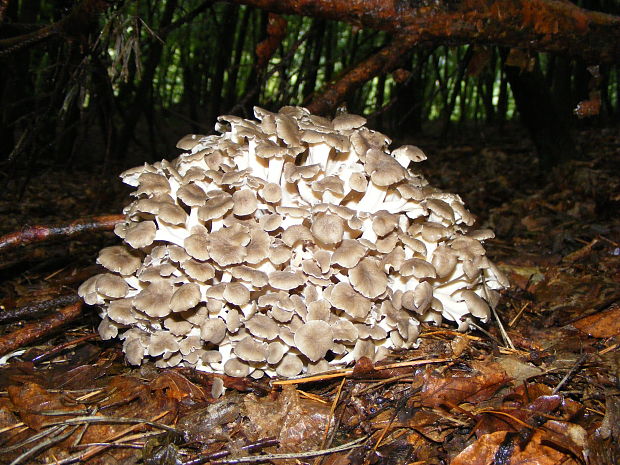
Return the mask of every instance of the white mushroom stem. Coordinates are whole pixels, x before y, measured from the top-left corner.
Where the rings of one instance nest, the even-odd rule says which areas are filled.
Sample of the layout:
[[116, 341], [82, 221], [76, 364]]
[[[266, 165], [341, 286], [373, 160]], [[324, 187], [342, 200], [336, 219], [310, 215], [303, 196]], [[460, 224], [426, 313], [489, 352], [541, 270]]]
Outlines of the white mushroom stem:
[[325, 190], [323, 193], [322, 198], [322, 202], [327, 203], [335, 204], [336, 205], [340, 204], [340, 202], [344, 197], [345, 196], [341, 194], [337, 194], [329, 190]]
[[365, 219], [364, 219], [362, 228], [363, 232], [361, 238], [367, 240], [371, 242], [375, 242], [378, 238], [377, 234], [374, 231], [372, 227], [372, 219], [373, 218], [369, 217]]
[[403, 168], [407, 169], [411, 160], [407, 154], [403, 151], [399, 152], [398, 152], [393, 156], [396, 160]]
[[281, 182], [282, 171], [284, 163], [284, 157], [279, 157], [275, 156], [271, 158], [270, 157], [269, 162], [267, 176], [267, 181], [273, 183], [280, 184]]
[[304, 201], [309, 205], [313, 205], [319, 203], [320, 199], [316, 197], [315, 193], [310, 187], [308, 183], [303, 180], [300, 180], [296, 183], [299, 194]]
[[[356, 162], [360, 159], [351, 147], [350, 152], [340, 152], [338, 154], [338, 160], [328, 160], [325, 172], [325, 176], [332, 175], [336, 175], [340, 172], [344, 173], [346, 168], [347, 178], [353, 172], [363, 172], [363, 166]], [[343, 153], [346, 155], [342, 156]]]
[[221, 229], [224, 227], [224, 221], [223, 217], [222, 217], [211, 220], [211, 227], [210, 232], [212, 233]]
[[198, 212], [199, 208], [197, 207], [192, 207], [185, 226], [187, 230], [191, 230], [194, 226], [200, 225], [201, 223], [198, 217]]
[[257, 177], [264, 179], [266, 179], [268, 171], [268, 166], [261, 162], [263, 160], [256, 155], [256, 146], [257, 144], [255, 139], [251, 138], [248, 142], [248, 155], [250, 160], [249, 164], [252, 169], [252, 174]]
[[387, 187], [379, 186], [375, 185], [372, 181], [369, 181], [367, 189], [363, 197], [358, 203], [356, 207], [359, 211], [373, 213], [381, 209], [381, 205], [387, 193]]
[[178, 245], [182, 247], [184, 246], [184, 240], [190, 235], [188, 229], [186, 229], [185, 225], [181, 226], [175, 226], [171, 225], [159, 220], [159, 218], [156, 218], [158, 228], [156, 232], [154, 240], [157, 241], [169, 242]]
[[327, 164], [329, 159], [329, 155], [332, 149], [332, 147], [324, 143], [319, 143], [315, 144], [309, 144], [309, 155], [306, 165], [318, 164], [321, 168], [324, 173], [327, 169]]

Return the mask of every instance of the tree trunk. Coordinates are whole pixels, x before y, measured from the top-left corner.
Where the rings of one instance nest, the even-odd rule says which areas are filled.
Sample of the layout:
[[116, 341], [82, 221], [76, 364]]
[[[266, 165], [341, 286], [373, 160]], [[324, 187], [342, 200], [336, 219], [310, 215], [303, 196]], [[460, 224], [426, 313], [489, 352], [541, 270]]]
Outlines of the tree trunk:
[[575, 157], [577, 154], [568, 122], [568, 117], [560, 112], [557, 108], [542, 74], [538, 64], [530, 71], [514, 66], [505, 65], [505, 71], [523, 124], [527, 129], [538, 152], [541, 169], [546, 170], [560, 163]]

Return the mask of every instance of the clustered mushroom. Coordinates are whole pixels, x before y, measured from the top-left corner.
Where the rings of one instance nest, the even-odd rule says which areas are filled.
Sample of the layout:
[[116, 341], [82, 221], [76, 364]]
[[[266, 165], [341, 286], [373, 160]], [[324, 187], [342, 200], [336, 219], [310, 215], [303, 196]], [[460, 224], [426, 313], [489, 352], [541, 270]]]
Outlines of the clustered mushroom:
[[302, 107], [284, 107], [276, 114], [257, 107], [255, 121], [233, 116], [220, 116], [216, 128], [222, 135], [187, 135], [176, 145], [185, 152], [172, 162], [165, 160], [131, 169], [121, 175], [124, 182], [136, 188], [134, 201], [125, 208], [126, 220], [114, 229], [125, 244], [102, 249], [97, 261], [110, 272], [93, 276], [78, 289], [87, 304], [100, 306], [103, 319], [98, 329], [104, 340], [120, 336], [128, 362], [138, 366], [146, 356], [154, 357], [158, 367], [182, 365], [236, 377], [274, 375], [285, 377], [328, 370], [366, 356], [375, 362], [385, 357], [390, 349], [415, 348], [421, 322], [453, 321], [464, 331], [475, 318], [486, 322], [507, 280], [485, 254], [482, 242], [494, 236], [490, 230], [468, 230], [475, 220], [458, 196], [432, 187], [409, 166], [427, 158], [419, 148], [408, 144], [389, 152], [390, 138], [365, 127], [365, 118], [346, 113], [331, 120], [313, 115]]

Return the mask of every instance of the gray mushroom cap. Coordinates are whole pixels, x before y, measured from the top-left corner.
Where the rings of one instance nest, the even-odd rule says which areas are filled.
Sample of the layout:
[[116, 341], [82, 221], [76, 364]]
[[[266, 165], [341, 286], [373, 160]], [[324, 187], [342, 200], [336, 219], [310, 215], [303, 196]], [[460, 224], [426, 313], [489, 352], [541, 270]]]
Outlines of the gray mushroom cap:
[[333, 343], [333, 332], [329, 324], [323, 321], [313, 320], [305, 323], [295, 332], [294, 338], [295, 346], [309, 359], [314, 362], [324, 357], [328, 350], [332, 349]]

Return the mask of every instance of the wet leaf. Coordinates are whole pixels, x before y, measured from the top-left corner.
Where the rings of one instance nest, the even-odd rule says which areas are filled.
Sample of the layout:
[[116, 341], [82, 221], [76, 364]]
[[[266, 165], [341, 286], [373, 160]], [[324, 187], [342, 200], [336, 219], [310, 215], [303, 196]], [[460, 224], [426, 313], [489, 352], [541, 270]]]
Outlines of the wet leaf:
[[277, 438], [280, 444], [278, 452], [287, 452], [316, 449], [321, 446], [324, 434], [330, 415], [330, 406], [316, 401], [300, 397], [298, 391], [292, 386], [284, 386], [282, 391], [276, 394], [276, 399], [259, 398], [254, 395], [247, 395], [244, 399], [244, 413], [249, 420], [244, 429], [246, 435], [253, 441], [263, 438], [272, 436]]
[[470, 376], [458, 376], [454, 374], [438, 375], [430, 368], [426, 370], [421, 395], [421, 405], [432, 407], [444, 406], [455, 406], [463, 402], [479, 402], [490, 397], [498, 390], [508, 382], [509, 378], [498, 363], [489, 363], [485, 364], [479, 363], [478, 368], [478, 373]]
[[[498, 465], [556, 465], [560, 464], [567, 465], [579, 465], [583, 457], [574, 457], [570, 452], [562, 450], [553, 444], [548, 444], [549, 435], [545, 431], [537, 430], [526, 444], [522, 445], [517, 444], [519, 437], [503, 431], [483, 435], [475, 442], [460, 453], [452, 460], [451, 465], [487, 465], [491, 463]], [[508, 439], [509, 443], [503, 444]]]
[[167, 370], [162, 373], [150, 383], [150, 388], [163, 390], [167, 396], [177, 401], [186, 400], [196, 403], [205, 402], [209, 396], [202, 387], [195, 384], [190, 381], [184, 376], [176, 371], [172, 370]]
[[607, 338], [620, 335], [620, 306], [616, 305], [613, 308], [582, 318], [573, 323], [574, 327], [590, 336], [598, 338]]
[[52, 416], [41, 415], [45, 412], [57, 412], [82, 410], [86, 407], [82, 404], [75, 404], [69, 405], [63, 404], [61, 393], [51, 393], [41, 386], [34, 383], [27, 383], [20, 386], [13, 385], [9, 386], [7, 390], [11, 401], [18, 413], [21, 421], [31, 428], [37, 431], [45, 424], [60, 421], [68, 418], [73, 415], [57, 415]]

